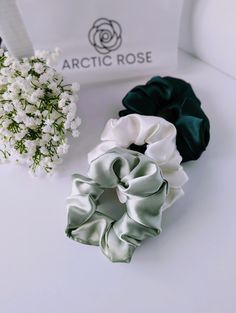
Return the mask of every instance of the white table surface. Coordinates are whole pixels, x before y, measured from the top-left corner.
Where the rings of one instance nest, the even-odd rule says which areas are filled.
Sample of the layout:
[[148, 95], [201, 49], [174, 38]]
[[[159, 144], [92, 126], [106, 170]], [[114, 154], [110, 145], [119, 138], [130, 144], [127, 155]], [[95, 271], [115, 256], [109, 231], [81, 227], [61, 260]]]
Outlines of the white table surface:
[[82, 88], [80, 95], [79, 111], [83, 120], [80, 141], [74, 141], [71, 149], [57, 175], [48, 179], [32, 179], [25, 169], [7, 164], [0, 166], [0, 252], [0, 313], [90, 313], [94, 312], [177, 313], [234, 313], [236, 306], [236, 203], [235, 199], [236, 151], [236, 81], [205, 64], [181, 52], [179, 69], [169, 74], [178, 76], [191, 82], [196, 92], [202, 100], [203, 106], [211, 121], [211, 143], [200, 160], [186, 164], [185, 168], [190, 178], [189, 183], [185, 186], [186, 195], [163, 215], [163, 233], [157, 238], [148, 240], [136, 251], [131, 264], [112, 264], [103, 255], [98, 248], [81, 245], [66, 238], [64, 231], [66, 221], [65, 198], [70, 193], [71, 185], [70, 175], [74, 172], [86, 173], [87, 167], [86, 153], [98, 142], [99, 135], [105, 123], [109, 118], [117, 116], [122, 97], [133, 86], [146, 80], [143, 79]]

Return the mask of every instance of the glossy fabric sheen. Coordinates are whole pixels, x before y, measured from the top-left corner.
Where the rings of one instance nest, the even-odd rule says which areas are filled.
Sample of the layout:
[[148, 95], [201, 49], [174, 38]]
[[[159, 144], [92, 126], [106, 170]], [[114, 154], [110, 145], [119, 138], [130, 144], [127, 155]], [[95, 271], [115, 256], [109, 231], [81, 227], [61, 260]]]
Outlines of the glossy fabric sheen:
[[[88, 159], [89, 163], [109, 150], [115, 147], [128, 148], [133, 144], [138, 146], [147, 145], [145, 155], [153, 159], [161, 169], [163, 177], [168, 183], [169, 187], [168, 192], [163, 210], [169, 207], [179, 198], [184, 194], [182, 186], [186, 183], [188, 179], [187, 175], [180, 164], [182, 159], [176, 147], [176, 130], [175, 126], [164, 119], [159, 117], [145, 116], [136, 114], [132, 114], [118, 119], [110, 119], [107, 123], [101, 135], [101, 143], [92, 150], [88, 155]], [[123, 202], [123, 198], [119, 195], [120, 200]]]
[[132, 89], [123, 99], [123, 104], [127, 109], [120, 112], [120, 116], [124, 116], [135, 113], [151, 116], [159, 116], [164, 118], [175, 125], [177, 132], [177, 147], [182, 157], [184, 162], [198, 159], [209, 143], [210, 137], [210, 125], [209, 120], [201, 108], [201, 102], [196, 96], [190, 84], [180, 79], [169, 77], [154, 77], [144, 85], [138, 86]]
[[[157, 236], [161, 230], [162, 209], [167, 195], [168, 184], [163, 178], [159, 167], [153, 160], [146, 156], [137, 152], [121, 148], [114, 148], [103, 154], [91, 162], [87, 178], [77, 174], [73, 176], [72, 194], [68, 199], [68, 225], [66, 231], [67, 235], [78, 242], [91, 245], [99, 246], [104, 254], [113, 262], [130, 262], [130, 261], [135, 250], [145, 238]], [[118, 192], [126, 199], [126, 211], [122, 217], [118, 220], [114, 220], [103, 213], [97, 211], [100, 197], [105, 189], [117, 188]]]

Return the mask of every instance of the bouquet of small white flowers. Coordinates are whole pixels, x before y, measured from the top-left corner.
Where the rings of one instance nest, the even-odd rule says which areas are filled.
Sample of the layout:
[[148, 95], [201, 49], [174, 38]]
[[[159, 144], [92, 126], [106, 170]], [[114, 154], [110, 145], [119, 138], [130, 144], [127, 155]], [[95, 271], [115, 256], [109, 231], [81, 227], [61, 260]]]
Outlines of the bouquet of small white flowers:
[[21, 164], [27, 164], [33, 174], [51, 173], [57, 164], [61, 162], [62, 158], [67, 152], [69, 147], [67, 137], [67, 133], [72, 133], [72, 137], [79, 137], [78, 127], [82, 121], [76, 115], [76, 102], [78, 99], [77, 93], [80, 86], [76, 83], [66, 85], [63, 81], [63, 77], [50, 66], [50, 62], [55, 60], [59, 53], [56, 49], [53, 53], [44, 52], [30, 58], [24, 58], [20, 60], [13, 58], [6, 52], [0, 49], [0, 162], [9, 159]]

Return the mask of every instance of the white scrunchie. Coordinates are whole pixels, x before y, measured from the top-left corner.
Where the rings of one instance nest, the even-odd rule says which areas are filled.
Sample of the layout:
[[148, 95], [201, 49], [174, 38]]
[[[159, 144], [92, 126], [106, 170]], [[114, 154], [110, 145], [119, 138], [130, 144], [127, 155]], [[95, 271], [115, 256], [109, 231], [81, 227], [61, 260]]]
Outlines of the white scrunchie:
[[[169, 183], [169, 188], [167, 198], [163, 210], [170, 206], [179, 198], [184, 194], [182, 187], [187, 181], [188, 177], [180, 164], [182, 159], [176, 147], [176, 130], [175, 126], [164, 119], [159, 117], [138, 115], [139, 114], [133, 114], [117, 119], [110, 119], [107, 123], [101, 135], [101, 143], [92, 150], [88, 155], [88, 159], [89, 163], [109, 150], [116, 147], [128, 148], [132, 144], [141, 146], [147, 143], [146, 155], [156, 161], [162, 172], [163, 177]], [[125, 202], [126, 199], [121, 199], [121, 195], [118, 195], [121, 201]]]

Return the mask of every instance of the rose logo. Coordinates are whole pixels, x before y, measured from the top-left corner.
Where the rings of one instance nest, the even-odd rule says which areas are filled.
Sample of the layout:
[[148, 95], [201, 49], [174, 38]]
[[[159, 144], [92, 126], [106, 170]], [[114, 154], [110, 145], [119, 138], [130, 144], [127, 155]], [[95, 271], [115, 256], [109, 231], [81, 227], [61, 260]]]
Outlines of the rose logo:
[[107, 54], [118, 49], [121, 46], [122, 42], [122, 30], [120, 25], [118, 22], [104, 18], [98, 18], [94, 23], [92, 27], [89, 32], [88, 36], [90, 44], [95, 48], [98, 53], [103, 54]]

